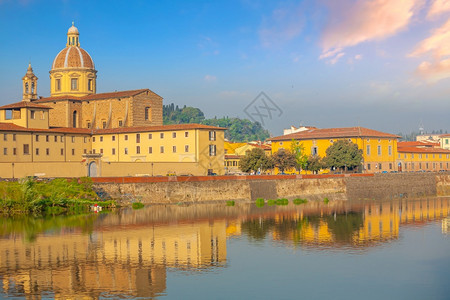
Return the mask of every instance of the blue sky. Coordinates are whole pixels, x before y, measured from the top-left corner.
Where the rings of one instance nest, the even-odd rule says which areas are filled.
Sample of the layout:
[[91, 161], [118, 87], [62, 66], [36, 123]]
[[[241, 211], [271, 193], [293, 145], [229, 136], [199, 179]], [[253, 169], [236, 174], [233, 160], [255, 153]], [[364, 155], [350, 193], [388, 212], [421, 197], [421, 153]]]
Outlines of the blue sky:
[[97, 92], [149, 88], [163, 97], [165, 102], [198, 107], [209, 117], [233, 116], [246, 117], [245, 107], [258, 105], [259, 100], [252, 102], [262, 90], [282, 111], [265, 120], [264, 125], [275, 135], [281, 134], [283, 128], [301, 124], [324, 128], [331, 127], [363, 126], [392, 133], [416, 131], [422, 122], [426, 130], [450, 128], [450, 118], [446, 117], [450, 109], [450, 0], [371, 0], [269, 1], [125, 1], [72, 1], [0, 0], [0, 105], [21, 100], [21, 79], [30, 60], [38, 78], [38, 94], [49, 97], [49, 71], [54, 57], [65, 46], [67, 30], [73, 20], [79, 29], [81, 47], [90, 53], [98, 71]]

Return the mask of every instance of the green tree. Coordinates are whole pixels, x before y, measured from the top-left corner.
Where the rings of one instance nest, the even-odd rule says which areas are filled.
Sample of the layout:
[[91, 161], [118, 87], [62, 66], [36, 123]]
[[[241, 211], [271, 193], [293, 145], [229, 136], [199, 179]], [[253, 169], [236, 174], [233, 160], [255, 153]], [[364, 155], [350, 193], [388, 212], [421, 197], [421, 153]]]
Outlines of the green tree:
[[256, 173], [260, 169], [264, 171], [274, 168], [273, 167], [272, 159], [266, 155], [262, 149], [258, 148], [254, 148], [240, 159], [240, 170], [247, 173], [253, 171]]
[[274, 166], [278, 168], [281, 173], [284, 173], [285, 170], [289, 170], [293, 168], [296, 168], [297, 164], [295, 156], [290, 152], [289, 151], [279, 150], [273, 154], [272, 158]]
[[362, 150], [358, 148], [356, 144], [350, 141], [346, 140], [338, 140], [331, 145], [326, 151], [326, 156], [324, 159], [326, 166], [330, 168], [338, 168], [346, 170], [355, 168], [360, 166], [362, 161]]
[[307, 165], [308, 156], [305, 154], [305, 150], [303, 144], [296, 140], [292, 139], [291, 144], [291, 153], [294, 155], [296, 164], [295, 169], [300, 173], [302, 169], [305, 169]]
[[324, 163], [322, 158], [318, 155], [310, 155], [307, 159], [307, 165], [306, 169], [313, 172], [314, 173], [316, 173], [322, 169], [326, 167]]

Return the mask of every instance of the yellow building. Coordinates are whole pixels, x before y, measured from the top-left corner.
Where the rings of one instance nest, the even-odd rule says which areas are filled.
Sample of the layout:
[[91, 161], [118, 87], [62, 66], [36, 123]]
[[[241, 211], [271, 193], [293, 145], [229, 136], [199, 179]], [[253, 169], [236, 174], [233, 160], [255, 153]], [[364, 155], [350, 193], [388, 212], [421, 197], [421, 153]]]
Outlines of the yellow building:
[[403, 172], [426, 171], [445, 171], [450, 169], [450, 150], [440, 148], [439, 143], [421, 142], [398, 142], [398, 154], [397, 156], [398, 164], [401, 168]]
[[0, 177], [13, 178], [28, 176], [57, 177], [106, 176], [180, 175], [185, 174], [193, 175], [224, 174], [224, 128], [194, 124], [162, 126], [162, 97], [148, 89], [96, 94], [96, 72], [93, 60], [87, 52], [81, 48], [78, 29], [73, 25], [68, 30], [66, 47], [58, 53], [53, 62], [50, 74], [51, 88], [51, 96], [46, 98], [38, 97], [37, 90], [37, 78], [30, 64], [23, 80], [23, 94], [22, 101], [0, 107]]
[[272, 138], [272, 154], [282, 149], [290, 152], [292, 139], [298, 141], [303, 145], [306, 155], [318, 155], [322, 158], [326, 156], [326, 151], [335, 141], [345, 139], [357, 144], [359, 148], [363, 150], [363, 159], [362, 164], [363, 170], [370, 173], [388, 171], [397, 171], [396, 158], [397, 140], [399, 136], [361, 127], [351, 127], [347, 128], [337, 128], [319, 129], [315, 128], [281, 136]]
[[262, 144], [257, 142], [245, 143], [237, 143], [225, 141], [224, 145], [225, 153], [225, 159], [224, 163], [225, 167], [225, 172], [228, 174], [235, 174], [243, 172], [239, 169], [240, 164], [240, 159], [243, 157], [253, 149], [258, 148], [262, 149], [267, 155], [271, 155], [271, 146], [266, 144]]

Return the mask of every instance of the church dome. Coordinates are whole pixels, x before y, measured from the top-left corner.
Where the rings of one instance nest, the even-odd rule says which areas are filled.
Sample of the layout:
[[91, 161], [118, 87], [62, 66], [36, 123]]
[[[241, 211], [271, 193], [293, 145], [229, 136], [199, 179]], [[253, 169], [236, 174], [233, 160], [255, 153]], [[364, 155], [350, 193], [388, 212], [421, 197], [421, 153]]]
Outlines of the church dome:
[[68, 29], [67, 36], [67, 42], [66, 47], [58, 53], [53, 62], [52, 66], [52, 70], [58, 69], [73, 68], [77, 68], [94, 69], [95, 67], [92, 59], [89, 54], [85, 50], [80, 47], [79, 38], [79, 32], [76, 26], [75, 28], [73, 21], [72, 26]]
[[82, 68], [95, 69], [93, 61], [90, 55], [83, 49], [79, 47], [75, 46], [68, 46], [59, 52], [55, 58], [52, 65], [52, 70], [56, 69], [69, 68]]

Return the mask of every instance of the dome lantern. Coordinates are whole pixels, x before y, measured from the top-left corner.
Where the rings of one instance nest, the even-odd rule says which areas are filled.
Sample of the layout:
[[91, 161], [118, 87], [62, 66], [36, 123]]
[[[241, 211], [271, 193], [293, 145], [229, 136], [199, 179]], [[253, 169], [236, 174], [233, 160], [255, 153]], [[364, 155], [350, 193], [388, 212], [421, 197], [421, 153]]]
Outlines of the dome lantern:
[[77, 27], [74, 26], [74, 22], [72, 22], [72, 26], [69, 29], [67, 35], [67, 47], [72, 46], [80, 47], [79, 40], [79, 32], [77, 28]]

